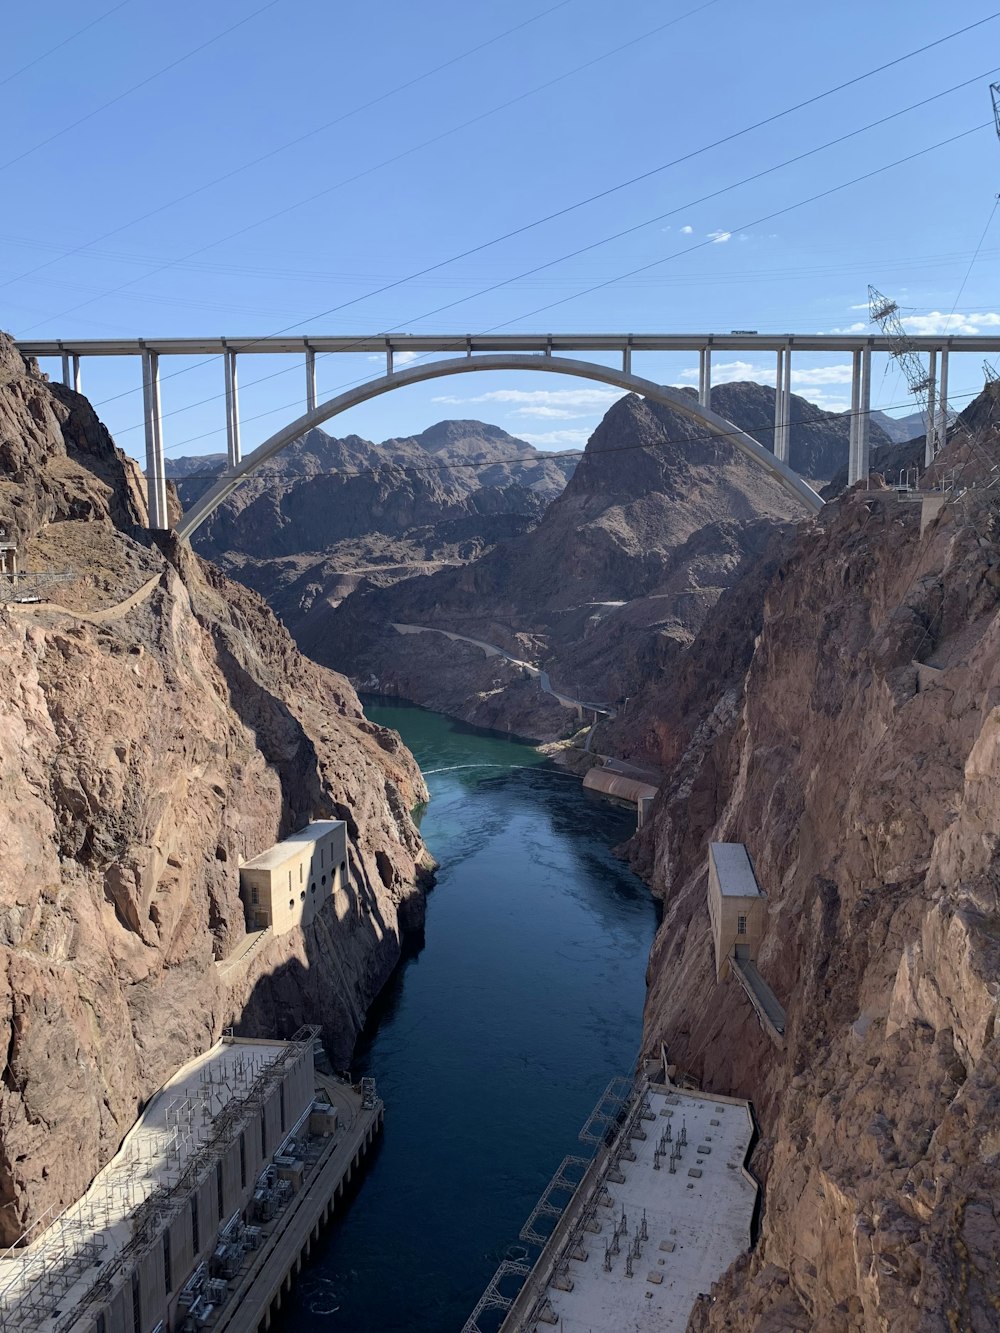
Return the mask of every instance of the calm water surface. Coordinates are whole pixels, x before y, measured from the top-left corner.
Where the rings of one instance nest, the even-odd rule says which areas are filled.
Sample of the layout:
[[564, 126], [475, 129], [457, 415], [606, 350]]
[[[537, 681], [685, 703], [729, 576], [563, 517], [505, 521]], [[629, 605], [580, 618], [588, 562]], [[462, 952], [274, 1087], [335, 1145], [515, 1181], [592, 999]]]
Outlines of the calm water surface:
[[359, 1043], [352, 1072], [374, 1075], [386, 1104], [385, 1131], [348, 1209], [322, 1240], [279, 1321], [282, 1330], [348, 1330], [352, 1333], [457, 1333], [563, 1155], [583, 1151], [576, 1134], [610, 1077], [630, 1070], [639, 1044], [645, 967], [657, 913], [646, 887], [610, 852], [634, 828], [634, 815], [584, 792], [579, 782], [542, 759], [532, 748], [414, 707], [368, 702], [368, 717], [398, 730], [419, 761], [432, 795], [420, 829], [441, 870], [428, 902], [425, 938], [389, 984]]

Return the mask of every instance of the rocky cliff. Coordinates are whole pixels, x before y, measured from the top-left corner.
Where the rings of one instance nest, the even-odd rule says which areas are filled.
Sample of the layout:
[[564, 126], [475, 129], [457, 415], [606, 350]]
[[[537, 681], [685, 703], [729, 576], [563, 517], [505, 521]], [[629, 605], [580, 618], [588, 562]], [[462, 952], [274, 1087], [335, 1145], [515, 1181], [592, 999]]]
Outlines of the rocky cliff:
[[[920, 506], [900, 504], [890, 492], [855, 490], [796, 531], [781, 533], [713, 608], [674, 677], [643, 703], [668, 778], [633, 855], [664, 901], [664, 917], [651, 958], [644, 1040], [715, 1089], [751, 1096], [763, 1136], [753, 1164], [765, 1180], [762, 1240], [691, 1317], [691, 1329], [953, 1333], [999, 1327], [1000, 1168], [995, 1129], [1000, 1101], [1000, 1046], [995, 1029], [1000, 958], [1000, 561], [997, 514], [984, 492], [969, 491], [920, 531]], [[769, 901], [759, 968], [788, 1012], [784, 1048], [767, 1038], [736, 981], [717, 982], [706, 903], [706, 853], [710, 839], [745, 842]], [[1000, 434], [983, 432], [973, 449], [957, 431], [946, 460], [969, 484], [1000, 455]]]
[[295, 632], [307, 652], [410, 698], [475, 721], [547, 738], [576, 726], [576, 713], [555, 703], [515, 668], [474, 648], [430, 635], [401, 637], [391, 626], [404, 621], [439, 628], [497, 644], [517, 657], [542, 664], [564, 694], [595, 701], [618, 701], [669, 669], [748, 554], [765, 546], [775, 526], [800, 516], [800, 508], [771, 475], [728, 441], [671, 409], [630, 396], [615, 404], [598, 427], [564, 493], [550, 506], [537, 527], [463, 567], [352, 596], [339, 609]]
[[[828, 411], [798, 395], [792, 393], [790, 410], [789, 463], [799, 474], [813, 482], [826, 482], [845, 466], [849, 448], [850, 418], [849, 413]], [[748, 433], [773, 452], [775, 405], [775, 388], [752, 381], [736, 381], [712, 386], [712, 409]], [[881, 421], [885, 414], [875, 413], [870, 424], [870, 438], [873, 449], [889, 443], [892, 438]]]
[[[408, 811], [425, 794], [415, 764], [394, 735], [368, 723], [348, 682], [302, 657], [261, 600], [167, 539], [154, 546], [144, 531], [145, 496], [134, 466], [114, 446], [85, 399], [44, 379], [0, 337], [0, 519], [28, 571], [17, 592], [33, 601], [0, 603], [0, 641], [7, 685], [0, 702], [0, 1031], [3, 1089], [0, 1101], [0, 1241], [12, 1242], [31, 1220], [77, 1196], [118, 1145], [143, 1101], [179, 1065], [233, 1024], [246, 1033], [288, 1032], [304, 1021], [318, 1021], [334, 1054], [346, 1059], [370, 1002], [399, 957], [401, 930], [422, 920], [421, 845]], [[238, 866], [314, 816], [347, 820], [352, 910], [340, 921], [329, 907], [310, 929], [247, 945]]]

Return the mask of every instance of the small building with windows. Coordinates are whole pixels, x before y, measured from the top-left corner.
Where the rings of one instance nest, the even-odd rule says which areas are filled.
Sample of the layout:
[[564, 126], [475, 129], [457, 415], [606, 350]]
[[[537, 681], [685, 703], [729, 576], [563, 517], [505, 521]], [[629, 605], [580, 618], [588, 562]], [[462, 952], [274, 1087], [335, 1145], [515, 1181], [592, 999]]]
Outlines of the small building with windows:
[[347, 834], [344, 820], [315, 821], [242, 865], [240, 869], [241, 891], [246, 909], [248, 930], [270, 929], [276, 934], [283, 934], [298, 926], [307, 926], [326, 901], [346, 894], [347, 876]]
[[743, 843], [710, 843], [708, 863], [708, 907], [712, 929], [718, 980], [724, 979], [729, 973], [730, 959], [737, 958], [749, 963], [756, 960], [766, 921], [766, 896], [759, 887], [750, 857]]

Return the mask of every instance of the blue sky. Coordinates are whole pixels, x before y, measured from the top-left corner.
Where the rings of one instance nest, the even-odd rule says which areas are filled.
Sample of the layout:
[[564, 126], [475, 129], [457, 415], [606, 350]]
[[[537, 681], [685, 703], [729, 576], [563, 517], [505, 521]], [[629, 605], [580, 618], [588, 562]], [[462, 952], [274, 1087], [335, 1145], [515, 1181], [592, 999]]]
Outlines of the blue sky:
[[[865, 325], [868, 281], [897, 297], [914, 332], [938, 331], [958, 301], [953, 331], [1000, 331], [1000, 215], [996, 215], [962, 287], [1000, 187], [1000, 148], [992, 127], [988, 82], [1000, 78], [1000, 18], [709, 152], [697, 149], [994, 13], [988, 1], [945, 7], [922, 0], [844, 0], [832, 7], [787, 0], [660, 0], [612, 6], [605, 0], [514, 0], [502, 6], [450, 2], [335, 5], [314, 0], [226, 0], [213, 4], [58, 0], [8, 11], [0, 70], [8, 130], [0, 158], [0, 327], [30, 337], [257, 335], [279, 330], [333, 333], [531, 331], [826, 331]], [[558, 377], [482, 375], [411, 388], [354, 410], [331, 428], [378, 438], [417, 431], [446, 416], [481, 416], [547, 448], [582, 444], [615, 393]], [[225, 448], [221, 365], [169, 360], [164, 366], [165, 442], [174, 455]], [[240, 369], [245, 451], [303, 410], [301, 364], [245, 358]], [[141, 399], [136, 362], [86, 361], [84, 387], [123, 448], [142, 452]], [[848, 407], [845, 359], [799, 357], [792, 388], [830, 408]], [[648, 171], [647, 179], [415, 280], [398, 280]], [[320, 361], [320, 395], [381, 370], [362, 355]], [[756, 220], [969, 129], [958, 141], [763, 223]], [[635, 372], [672, 384], [696, 379], [690, 356], [635, 357]], [[898, 372], [876, 362], [874, 404], [903, 411], [908, 401]], [[960, 406], [981, 383], [980, 357], [952, 360], [952, 399]], [[932, 96], [919, 108], [743, 185], [741, 181]], [[773, 378], [771, 359], [748, 363], [717, 355], [716, 378]], [[519, 275], [649, 219], [650, 225], [524, 279]], [[622, 273], [654, 263], [643, 275], [614, 282]]]

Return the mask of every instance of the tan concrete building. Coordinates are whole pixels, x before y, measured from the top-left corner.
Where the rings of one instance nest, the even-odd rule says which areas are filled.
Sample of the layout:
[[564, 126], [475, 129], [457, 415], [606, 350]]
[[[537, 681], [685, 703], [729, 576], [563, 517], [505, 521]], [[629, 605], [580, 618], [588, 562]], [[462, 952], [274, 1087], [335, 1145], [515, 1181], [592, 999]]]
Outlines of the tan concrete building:
[[347, 895], [347, 828], [343, 821], [315, 821], [246, 863], [240, 869], [241, 891], [247, 911], [247, 923], [250, 930], [270, 929], [282, 935], [297, 926], [307, 926], [326, 901], [332, 899], [346, 909]]
[[743, 843], [710, 843], [709, 848], [708, 871], [708, 908], [711, 921], [718, 979], [723, 979], [729, 974], [729, 960], [734, 957], [750, 962], [756, 961], [766, 922], [766, 896], [759, 887], [747, 849]]

